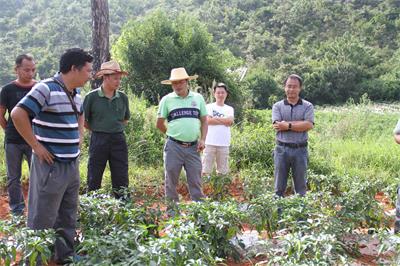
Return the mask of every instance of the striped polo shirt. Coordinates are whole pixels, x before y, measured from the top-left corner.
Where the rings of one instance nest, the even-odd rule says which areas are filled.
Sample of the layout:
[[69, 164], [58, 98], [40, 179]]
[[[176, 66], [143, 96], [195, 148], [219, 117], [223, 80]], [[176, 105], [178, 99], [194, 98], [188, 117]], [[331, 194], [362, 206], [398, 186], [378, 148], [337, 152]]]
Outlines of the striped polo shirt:
[[[54, 155], [56, 160], [63, 162], [71, 161], [77, 158], [80, 152], [79, 145], [79, 134], [78, 121], [67, 95], [64, 91], [62, 87], [51, 79], [48, 79], [36, 84], [32, 89], [17, 105], [26, 110], [33, 118], [32, 123], [33, 131], [38, 141], [42, 144]], [[80, 89], [75, 89], [72, 93], [75, 104], [81, 115], [82, 113], [82, 99], [80, 95]], [[60, 75], [56, 74], [54, 78], [63, 83]]]

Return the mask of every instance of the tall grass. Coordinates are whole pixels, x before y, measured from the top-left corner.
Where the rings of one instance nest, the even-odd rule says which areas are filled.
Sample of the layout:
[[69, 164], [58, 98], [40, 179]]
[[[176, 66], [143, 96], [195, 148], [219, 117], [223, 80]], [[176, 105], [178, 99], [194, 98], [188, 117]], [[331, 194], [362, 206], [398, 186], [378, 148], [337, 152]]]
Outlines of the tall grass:
[[381, 189], [387, 191], [394, 197], [395, 189], [400, 180], [399, 176], [400, 172], [400, 146], [394, 142], [393, 135], [393, 130], [400, 116], [398, 105], [378, 104], [373, 104], [367, 103], [357, 105], [351, 104], [341, 107], [331, 107], [317, 108], [315, 129], [310, 132], [310, 169], [317, 173], [346, 176], [363, 180], [376, 180], [382, 185]]

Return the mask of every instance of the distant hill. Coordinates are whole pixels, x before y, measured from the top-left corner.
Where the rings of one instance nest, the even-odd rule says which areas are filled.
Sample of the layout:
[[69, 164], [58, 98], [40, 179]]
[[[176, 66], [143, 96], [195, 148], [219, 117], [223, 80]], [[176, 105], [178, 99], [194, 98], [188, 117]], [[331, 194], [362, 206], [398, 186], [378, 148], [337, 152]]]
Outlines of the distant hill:
[[[370, 74], [370, 78], [378, 78], [390, 70], [386, 63], [399, 55], [400, 33], [400, 0], [343, 0], [339, 1], [323, 0], [232, 0], [228, 1], [202, 0], [109, 0], [111, 43], [117, 38], [124, 24], [131, 19], [139, 19], [155, 9], [162, 9], [172, 17], [181, 12], [188, 12], [205, 23], [215, 42], [223, 48], [229, 48], [235, 56], [243, 58], [248, 65], [261, 64], [278, 79], [291, 69], [306, 73], [312, 60], [313, 68], [320, 58], [325, 56], [327, 52], [317, 53], [346, 37], [348, 42], [356, 43], [366, 51], [372, 51], [375, 57], [366, 64], [376, 70]], [[25, 52], [32, 53], [37, 59], [39, 77], [45, 77], [56, 71], [59, 55], [67, 48], [77, 46], [90, 49], [91, 31], [90, 1], [38, 0], [34, 1], [22, 0], [0, 0], [1, 11], [0, 16], [0, 84], [4, 84], [13, 78], [13, 62], [16, 55]]]

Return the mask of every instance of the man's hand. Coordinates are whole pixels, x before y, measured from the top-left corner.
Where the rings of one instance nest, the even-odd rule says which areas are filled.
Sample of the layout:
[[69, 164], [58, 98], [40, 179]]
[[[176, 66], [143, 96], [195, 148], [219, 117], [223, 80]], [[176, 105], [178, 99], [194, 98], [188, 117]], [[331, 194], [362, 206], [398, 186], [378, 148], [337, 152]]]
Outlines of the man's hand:
[[54, 160], [53, 161], [54, 157], [42, 144], [41, 145], [38, 141], [32, 148], [34, 153], [38, 156], [41, 163], [43, 163], [43, 161], [45, 161], [49, 164], [53, 164]]
[[204, 150], [205, 146], [205, 142], [204, 140], [200, 140], [199, 142], [198, 140], [197, 148], [197, 152], [202, 152]]
[[273, 125], [273, 128], [277, 131], [287, 131], [289, 128], [289, 123], [285, 121], [279, 121], [281, 122], [276, 121]]

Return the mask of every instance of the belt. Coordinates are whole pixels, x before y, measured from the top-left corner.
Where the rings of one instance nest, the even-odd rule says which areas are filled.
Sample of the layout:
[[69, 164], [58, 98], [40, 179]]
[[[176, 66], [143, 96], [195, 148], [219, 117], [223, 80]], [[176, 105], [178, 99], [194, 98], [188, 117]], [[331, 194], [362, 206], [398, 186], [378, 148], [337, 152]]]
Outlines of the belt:
[[277, 145], [293, 148], [298, 148], [307, 147], [308, 145], [308, 143], [307, 142], [301, 143], [288, 143], [282, 142], [277, 140], [276, 143]]
[[188, 147], [192, 146], [197, 144], [197, 140], [192, 142], [186, 142], [178, 140], [169, 136], [168, 135], [168, 139], [169, 139], [181, 145], [181, 146]]

